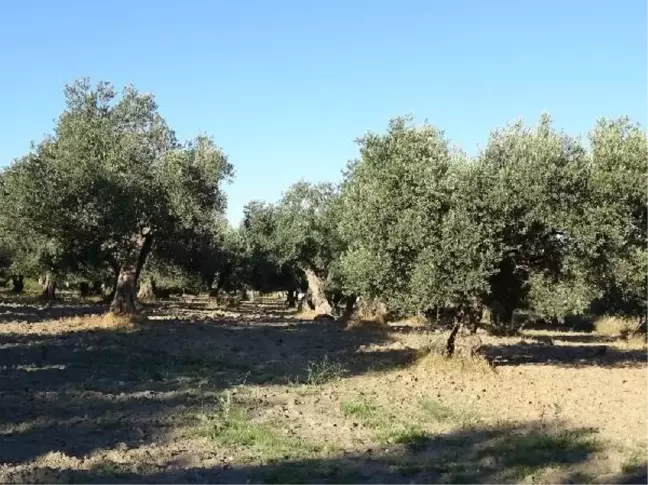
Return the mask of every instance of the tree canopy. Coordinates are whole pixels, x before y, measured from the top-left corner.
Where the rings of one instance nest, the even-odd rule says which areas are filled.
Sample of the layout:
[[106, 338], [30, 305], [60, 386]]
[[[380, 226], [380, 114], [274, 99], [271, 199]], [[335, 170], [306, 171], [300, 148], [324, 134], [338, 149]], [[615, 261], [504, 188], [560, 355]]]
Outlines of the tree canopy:
[[643, 316], [646, 311], [648, 260], [646, 165], [648, 146], [645, 132], [628, 118], [598, 120], [586, 139], [556, 130], [547, 114], [531, 127], [519, 121], [493, 131], [483, 151], [472, 157], [454, 147], [441, 129], [403, 116], [390, 121], [384, 133], [369, 132], [357, 140], [359, 156], [348, 163], [339, 183], [297, 181], [276, 201], [249, 201], [239, 227], [230, 227], [225, 218], [226, 198], [222, 187], [235, 173], [223, 150], [205, 133], [180, 143], [159, 110], [154, 97], [127, 86], [119, 93], [111, 84], [80, 79], [65, 88], [65, 107], [53, 131], [0, 173], [0, 268], [4, 274], [44, 275], [44, 292], [53, 298], [57, 278], [71, 275], [112, 281], [112, 311], [126, 313], [135, 312], [136, 293], [142, 271], [150, 279], [183, 278], [205, 292], [286, 291], [289, 305], [294, 303], [298, 290], [308, 290], [306, 299], [317, 313], [336, 315], [343, 300], [352, 306], [357, 296], [382, 302], [394, 315], [420, 315], [429, 319], [449, 311], [458, 323], [489, 308], [493, 327], [509, 328], [515, 310], [526, 310], [557, 323], [571, 316], [590, 312]]
[[117, 274], [113, 311], [134, 312], [134, 294], [139, 273], [155, 240], [162, 242], [187, 233], [200, 233], [208, 230], [215, 215], [225, 208], [221, 184], [232, 176], [232, 168], [223, 152], [210, 138], [202, 135], [181, 145], [160, 114], [153, 97], [128, 85], [120, 96], [109, 83], [99, 83], [93, 87], [88, 80], [79, 80], [65, 89], [66, 108], [59, 118], [54, 133], [33, 147], [30, 153], [10, 165], [3, 173], [2, 216], [21, 239], [34, 232], [59, 247], [62, 253], [74, 255], [77, 264], [102, 262], [110, 265]]

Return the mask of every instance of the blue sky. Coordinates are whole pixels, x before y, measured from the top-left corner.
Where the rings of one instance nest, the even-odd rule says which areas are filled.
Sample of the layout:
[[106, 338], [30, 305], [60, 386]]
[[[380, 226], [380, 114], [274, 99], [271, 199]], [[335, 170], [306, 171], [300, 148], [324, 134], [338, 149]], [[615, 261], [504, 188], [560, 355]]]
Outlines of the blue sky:
[[452, 141], [473, 154], [486, 142], [490, 130], [520, 117], [534, 123], [542, 112], [551, 112], [557, 126], [573, 133], [586, 133], [600, 116], [628, 115], [646, 127], [647, 103], [647, 16], [645, 0], [446, 1], [418, 0], [244, 1], [65, 1], [6, 0], [0, 4], [0, 166], [27, 152], [31, 141], [50, 131], [63, 106], [63, 86], [81, 76], [110, 81], [120, 87], [132, 81], [140, 90], [154, 93], [165, 117], [182, 140], [207, 131], [225, 149], [236, 169], [236, 180], [228, 187], [230, 220], [237, 223], [245, 203], [252, 199], [276, 200], [291, 183], [301, 178], [312, 181], [339, 180], [346, 161], [358, 155], [354, 140], [368, 130], [384, 130], [390, 117], [408, 113], [441, 127]]

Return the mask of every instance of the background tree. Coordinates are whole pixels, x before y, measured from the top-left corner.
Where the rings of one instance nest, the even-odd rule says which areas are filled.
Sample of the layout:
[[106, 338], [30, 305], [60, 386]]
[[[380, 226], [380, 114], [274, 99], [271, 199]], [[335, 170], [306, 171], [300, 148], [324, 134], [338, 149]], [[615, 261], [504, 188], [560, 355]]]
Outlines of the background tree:
[[162, 117], [152, 96], [138, 93], [134, 87], [126, 87], [119, 99], [110, 83], [99, 83], [94, 89], [88, 80], [80, 80], [65, 88], [66, 108], [58, 121], [54, 134], [32, 149], [31, 153], [13, 163], [4, 173], [3, 213], [19, 231], [34, 231], [60, 244], [73, 242], [80, 255], [88, 247], [98, 247], [119, 268], [111, 310], [118, 313], [135, 313], [136, 290], [140, 273], [155, 240], [166, 240], [184, 229], [199, 227], [224, 209], [225, 201], [220, 185], [232, 175], [232, 168], [221, 150], [207, 137], [201, 136], [181, 146]]
[[332, 270], [335, 261], [341, 253], [344, 246], [344, 242], [337, 230], [337, 202], [338, 192], [336, 187], [330, 183], [310, 184], [302, 181], [291, 186], [286, 192], [275, 208], [275, 228], [273, 239], [275, 252], [281, 265], [300, 270], [305, 276], [307, 282], [309, 298], [316, 313], [330, 315], [334, 309], [329, 301], [330, 294], [335, 290], [332, 285]]
[[239, 230], [245, 242], [248, 256], [250, 285], [255, 289], [263, 291], [287, 291], [287, 297], [286, 302], [290, 308], [296, 305], [296, 294], [299, 289], [306, 289], [300, 270], [292, 260], [282, 260], [281, 254], [278, 250], [277, 223], [278, 210], [274, 205], [252, 200], [244, 209], [244, 217]]

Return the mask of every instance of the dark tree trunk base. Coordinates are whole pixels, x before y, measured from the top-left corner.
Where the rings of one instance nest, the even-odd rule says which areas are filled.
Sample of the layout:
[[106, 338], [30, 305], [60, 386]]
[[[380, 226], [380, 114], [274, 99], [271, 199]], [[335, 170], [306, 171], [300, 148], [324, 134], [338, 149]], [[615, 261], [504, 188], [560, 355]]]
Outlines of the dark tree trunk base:
[[296, 291], [294, 290], [289, 290], [288, 292], [287, 290], [286, 306], [289, 308], [294, 308], [296, 305]]
[[17, 294], [19, 294], [23, 292], [24, 288], [24, 279], [23, 275], [15, 275], [11, 277], [13, 286], [12, 291]]
[[452, 329], [450, 334], [446, 343], [446, 356], [451, 358], [454, 354], [455, 350], [455, 344], [457, 335], [462, 326], [462, 322], [456, 322]]
[[357, 297], [354, 295], [350, 295], [346, 301], [344, 309], [340, 318], [341, 321], [345, 322], [351, 319], [355, 310]]

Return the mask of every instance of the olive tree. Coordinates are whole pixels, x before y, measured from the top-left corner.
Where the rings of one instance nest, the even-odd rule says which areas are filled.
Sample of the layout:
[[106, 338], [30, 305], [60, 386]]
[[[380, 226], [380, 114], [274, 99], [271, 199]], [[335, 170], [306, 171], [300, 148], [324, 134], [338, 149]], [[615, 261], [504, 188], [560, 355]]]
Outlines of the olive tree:
[[60, 244], [73, 244], [80, 255], [84, 248], [97, 248], [117, 272], [111, 310], [117, 313], [132, 313], [136, 311], [136, 291], [140, 273], [154, 242], [168, 240], [179, 232], [209, 224], [216, 213], [223, 210], [226, 201], [220, 185], [232, 175], [232, 169], [221, 149], [204, 135], [181, 145], [160, 113], [152, 95], [139, 93], [133, 86], [126, 87], [120, 96], [110, 84], [102, 82], [93, 87], [87, 79], [81, 79], [65, 88], [66, 107], [58, 120], [53, 134], [31, 149], [30, 153], [11, 164], [3, 174], [2, 212], [17, 232], [35, 232]]
[[648, 145], [646, 133], [626, 117], [615, 120], [600, 119], [590, 134], [591, 156], [590, 196], [581, 225], [581, 255], [589, 270], [589, 278], [601, 291], [596, 303], [601, 312], [630, 314], [645, 317], [646, 306], [648, 263], [648, 237], [647, 233], [648, 215], [648, 196], [646, 190], [646, 161], [648, 157]]
[[338, 191], [336, 187], [329, 183], [310, 184], [302, 181], [292, 185], [275, 206], [275, 218], [272, 245], [281, 265], [297, 269], [305, 275], [310, 300], [316, 312], [320, 314], [332, 314], [333, 308], [329, 300], [331, 271], [334, 262], [340, 254], [344, 244], [338, 233], [336, 220]]
[[[585, 150], [579, 141], [553, 129], [550, 117], [544, 114], [535, 127], [527, 127], [520, 121], [492, 133], [487, 146], [477, 162], [487, 175], [488, 184], [479, 195], [484, 203], [484, 221], [493, 229], [497, 250], [497, 267], [491, 278], [486, 301], [491, 308], [496, 322], [506, 326], [511, 320], [514, 309], [529, 305], [529, 290], [536, 284], [530, 303], [540, 310], [557, 309], [556, 301], [542, 301], [543, 297], [557, 296], [550, 288], [555, 284], [555, 290], [574, 298], [563, 305], [565, 310], [580, 311], [586, 306], [588, 289], [578, 274], [579, 266], [574, 259], [579, 242], [579, 222], [588, 197], [588, 162]], [[579, 289], [577, 293], [566, 288]]]
[[386, 134], [369, 133], [359, 140], [361, 158], [350, 164], [342, 186], [340, 229], [349, 246], [341, 261], [346, 282], [360, 295], [383, 300], [391, 310], [401, 314], [416, 313], [430, 314], [436, 310], [452, 309], [458, 325], [463, 324], [470, 308], [488, 288], [488, 278], [493, 271], [495, 255], [491, 228], [482, 222], [479, 204], [474, 203], [474, 190], [479, 190], [483, 175], [463, 154], [452, 149], [442, 132], [429, 125], [414, 126], [409, 118], [398, 118], [391, 121]]
[[245, 243], [247, 256], [249, 284], [252, 288], [264, 291], [287, 291], [286, 303], [291, 307], [296, 304], [296, 291], [302, 288], [303, 284], [299, 269], [292, 260], [283, 260], [280, 253], [277, 249], [278, 245], [277, 220], [278, 211], [275, 205], [252, 200], [244, 209], [244, 218], [239, 229], [241, 235]]

